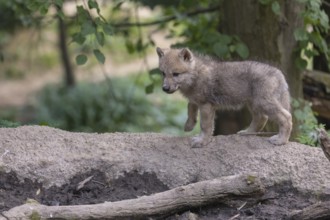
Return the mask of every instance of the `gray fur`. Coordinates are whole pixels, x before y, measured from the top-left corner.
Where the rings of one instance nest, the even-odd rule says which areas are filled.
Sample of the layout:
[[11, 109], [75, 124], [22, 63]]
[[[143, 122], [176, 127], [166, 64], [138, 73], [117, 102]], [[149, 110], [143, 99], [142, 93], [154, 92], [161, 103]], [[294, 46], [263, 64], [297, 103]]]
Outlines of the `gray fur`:
[[278, 69], [269, 65], [253, 61], [231, 62], [222, 62], [210, 57], [193, 53], [188, 48], [180, 49], [163, 49], [157, 48], [157, 52], [159, 57], [159, 68], [163, 73], [164, 77], [163, 82], [163, 89], [168, 93], [172, 93], [178, 90], [189, 100], [188, 111], [188, 119], [185, 126], [186, 131], [192, 130], [197, 120], [197, 112], [200, 111], [201, 117], [201, 133], [199, 137], [194, 138], [193, 143], [194, 147], [199, 147], [208, 143], [212, 134], [214, 125], [214, 111], [219, 108], [224, 109], [231, 109], [235, 110], [247, 105], [251, 112], [253, 119], [249, 127], [245, 130], [238, 133], [251, 132], [257, 132], [263, 129], [268, 119], [276, 122], [279, 126], [279, 134], [270, 138], [270, 142], [276, 145], [281, 145], [287, 143], [292, 129], [292, 121], [290, 111], [290, 98], [288, 86], [282, 72]]

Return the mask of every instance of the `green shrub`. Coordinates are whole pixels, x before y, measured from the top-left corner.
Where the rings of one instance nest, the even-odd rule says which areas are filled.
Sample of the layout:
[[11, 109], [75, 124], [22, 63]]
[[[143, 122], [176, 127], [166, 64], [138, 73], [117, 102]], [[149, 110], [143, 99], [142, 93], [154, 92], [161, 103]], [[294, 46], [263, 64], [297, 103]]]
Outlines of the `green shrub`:
[[0, 123], [0, 128], [12, 128], [20, 126], [20, 123], [16, 122], [9, 121], [7, 120], [2, 120], [1, 118]]
[[168, 106], [166, 99], [172, 98], [163, 94], [161, 100], [155, 93], [148, 97], [144, 91], [144, 86], [138, 83], [133, 84], [130, 78], [113, 79], [113, 80], [100, 83], [82, 83], [73, 88], [65, 88], [57, 86], [48, 86], [41, 92], [38, 99], [37, 112], [37, 123], [57, 127], [65, 130], [91, 132], [139, 132], [146, 131], [172, 133], [181, 133], [186, 117], [185, 102], [179, 100]]
[[318, 136], [317, 129], [320, 128], [324, 128], [324, 125], [320, 124], [318, 124], [318, 122], [311, 107], [311, 103], [301, 99], [294, 99], [292, 102], [293, 110], [294, 108], [293, 114], [299, 124], [298, 128], [298, 132], [297, 141], [303, 144], [306, 144], [312, 146], [317, 146], [318, 144]]

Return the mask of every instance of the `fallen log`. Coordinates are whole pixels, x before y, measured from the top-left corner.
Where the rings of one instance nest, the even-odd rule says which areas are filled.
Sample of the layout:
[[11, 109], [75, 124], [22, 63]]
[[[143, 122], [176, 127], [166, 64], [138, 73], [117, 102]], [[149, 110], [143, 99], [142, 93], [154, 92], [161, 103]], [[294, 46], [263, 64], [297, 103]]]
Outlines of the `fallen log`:
[[330, 202], [322, 202], [324, 203], [320, 203], [309, 206], [301, 211], [300, 211], [296, 213], [292, 214], [290, 219], [295, 220], [323, 220], [330, 219]]
[[11, 209], [11, 210], [4, 212], [0, 216], [0, 220], [7, 219], [84, 219], [144, 219], [148, 217], [169, 215], [186, 210], [217, 202], [220, 203], [232, 198], [240, 196], [253, 196], [263, 194], [264, 188], [260, 181], [256, 176], [250, 175], [244, 175], [240, 175], [228, 176], [199, 182], [179, 187], [163, 192], [148, 196], [144, 196], [136, 199], [125, 200], [116, 202], [106, 202], [101, 204], [89, 205], [65, 206], [47, 206], [36, 203], [26, 204]]
[[303, 73], [303, 88], [304, 98], [312, 103], [312, 107], [313, 111], [317, 112], [319, 116], [324, 118], [326, 119], [330, 119], [329, 108], [330, 110], [330, 74], [321, 71], [313, 70], [308, 70]]

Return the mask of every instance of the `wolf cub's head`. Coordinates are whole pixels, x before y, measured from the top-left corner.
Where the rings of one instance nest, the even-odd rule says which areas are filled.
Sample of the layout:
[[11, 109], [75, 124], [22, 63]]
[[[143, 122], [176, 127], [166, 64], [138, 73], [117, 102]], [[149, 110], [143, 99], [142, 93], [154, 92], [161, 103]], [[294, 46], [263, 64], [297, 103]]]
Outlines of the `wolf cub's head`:
[[163, 83], [162, 88], [164, 92], [169, 93], [173, 93], [179, 89], [183, 89], [187, 88], [192, 85], [193, 81], [193, 77], [192, 76], [195, 65], [195, 62], [193, 54], [188, 48], [178, 49], [161, 49], [157, 47], [156, 51], [159, 57], [159, 68], [163, 75]]

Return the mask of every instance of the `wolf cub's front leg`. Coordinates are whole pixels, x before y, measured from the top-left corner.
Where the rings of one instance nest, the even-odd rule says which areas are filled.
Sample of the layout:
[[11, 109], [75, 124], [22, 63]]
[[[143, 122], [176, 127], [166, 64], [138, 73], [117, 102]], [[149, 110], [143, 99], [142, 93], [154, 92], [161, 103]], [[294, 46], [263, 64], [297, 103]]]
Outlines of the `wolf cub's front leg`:
[[197, 120], [198, 107], [197, 105], [190, 102], [188, 104], [188, 118], [185, 124], [184, 131], [188, 132], [191, 131], [192, 131], [196, 124]]
[[213, 134], [214, 124], [214, 120], [215, 110], [212, 105], [208, 104], [204, 104], [204, 105], [199, 106], [200, 114], [200, 120], [201, 120], [200, 124], [201, 128], [201, 132], [199, 136], [195, 137], [192, 138], [192, 146], [193, 148], [197, 148], [202, 147], [208, 144], [211, 140], [212, 134]]

